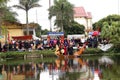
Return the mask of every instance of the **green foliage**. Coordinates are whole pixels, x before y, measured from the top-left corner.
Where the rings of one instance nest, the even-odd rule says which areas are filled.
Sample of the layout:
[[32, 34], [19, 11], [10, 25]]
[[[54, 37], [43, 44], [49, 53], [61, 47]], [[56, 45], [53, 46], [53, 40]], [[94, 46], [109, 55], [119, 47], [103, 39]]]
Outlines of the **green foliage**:
[[106, 39], [109, 40], [110, 43], [114, 44], [114, 45], [111, 50], [113, 50], [115, 52], [120, 52], [120, 46], [119, 48], [120, 44], [120, 36], [119, 38], [120, 34], [120, 15], [110, 15], [106, 17], [93, 24], [94, 29], [96, 29], [100, 28], [101, 30], [101, 37]]
[[110, 26], [109, 23], [105, 22], [104, 21], [104, 25], [102, 29], [101, 36], [102, 38], [106, 38], [109, 39], [110, 43], [114, 44], [113, 48], [112, 46], [113, 49], [111, 49], [115, 52], [120, 52], [120, 46], [119, 48], [120, 44], [120, 36], [119, 38], [120, 34], [120, 23], [118, 22], [112, 22]]
[[73, 9], [73, 5], [66, 0], [54, 0], [54, 5], [49, 8], [49, 19], [53, 18], [51, 17], [56, 17], [54, 25], [58, 26], [55, 28], [58, 29], [59, 31], [63, 31], [61, 30], [64, 29], [66, 27], [70, 27], [71, 23], [72, 20], [73, 22], [73, 15], [74, 13]]
[[[14, 13], [9, 7], [6, 6], [8, 5], [5, 5], [1, 7], [0, 5], [0, 35], [5, 35], [3, 34], [7, 33], [7, 29], [6, 31], [4, 26], [2, 26], [2, 22], [7, 21], [12, 22], [16, 22], [18, 20], [14, 17], [17, 15], [15, 11]], [[5, 4], [6, 2], [7, 1], [9, 0], [5, 0]], [[4, 0], [0, 0], [2, 1]], [[0, 4], [2, 4], [1, 2]]]
[[41, 27], [38, 23], [35, 29], [36, 35], [38, 37], [42, 36], [41, 35]]
[[41, 34], [44, 35], [48, 35], [46, 34], [50, 31], [46, 29], [43, 30], [41, 30]]
[[10, 0], [0, 0], [0, 8], [6, 5], [6, 3]]
[[65, 77], [60, 78], [60, 80], [77, 80], [80, 76], [80, 72], [71, 72], [73, 73], [69, 72], [66, 72]]
[[13, 6], [19, 9], [21, 9], [27, 11], [35, 7], [40, 7], [39, 3], [38, 5], [39, 0], [19, 0], [19, 5], [15, 5]]
[[72, 23], [72, 27], [65, 27], [65, 29], [64, 30], [66, 35], [71, 34], [84, 34], [84, 29], [85, 27], [84, 26], [79, 24], [79, 23], [73, 21]]
[[55, 61], [56, 58], [51, 58], [53, 59], [46, 57], [48, 58], [39, 59], [41, 58], [31, 58], [33, 59], [29, 58], [27, 60], [21, 59], [23, 58], [19, 59], [21, 58], [14, 59], [10, 59], [6, 60], [8, 59], [5, 60], [5, 59], [2, 61], [0, 61], [0, 64], [9, 65], [14, 65], [27, 64], [30, 62], [40, 63], [44, 63], [42, 62], [47, 63], [53, 63], [51, 62]]
[[2, 35], [6, 35], [8, 31], [7, 30], [5, 26], [1, 26]]
[[33, 54], [43, 54], [43, 56], [48, 56], [52, 55], [53, 57], [54, 53], [54, 50], [43, 50], [39, 51], [35, 51], [31, 52], [25, 51], [21, 52], [17, 51], [13, 51], [3, 52], [0, 53], [0, 57], [4, 57], [13, 58], [23, 57], [24, 55]]
[[104, 52], [98, 48], [86, 48], [84, 52], [84, 54], [102, 54]]
[[102, 66], [101, 65], [103, 77], [104, 80], [120, 80], [120, 75], [119, 77], [120, 73], [120, 61], [119, 63], [120, 56], [116, 55], [118, 56], [114, 56], [110, 57], [113, 58], [111, 59], [115, 61], [113, 65], [109, 65], [108, 67]]
[[120, 21], [120, 15], [117, 15], [113, 14], [115, 15], [110, 15], [104, 18], [93, 24], [93, 29], [95, 30], [99, 28], [100, 28], [100, 31], [104, 25], [103, 23], [106, 22], [110, 25], [114, 22], [116, 22]]
[[17, 22], [16, 15], [17, 17], [17, 13], [12, 11], [11, 9], [6, 7], [5, 9], [4, 7], [4, 13], [3, 20], [6, 21], [13, 22]]

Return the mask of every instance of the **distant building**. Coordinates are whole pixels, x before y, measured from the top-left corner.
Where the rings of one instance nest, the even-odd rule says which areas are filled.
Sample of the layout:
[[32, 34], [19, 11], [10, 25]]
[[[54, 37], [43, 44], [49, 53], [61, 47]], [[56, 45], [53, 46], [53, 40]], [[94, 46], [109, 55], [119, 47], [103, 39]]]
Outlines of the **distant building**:
[[74, 7], [74, 20], [80, 24], [84, 25], [85, 27], [85, 31], [90, 30], [92, 30], [92, 17], [91, 12], [86, 12], [84, 8], [85, 7]]
[[[1, 42], [4, 42], [8, 40], [8, 36], [11, 41], [12, 39], [12, 37], [17, 36], [25, 36], [26, 34], [26, 24], [22, 24], [17, 22], [10, 22], [6, 21], [2, 23], [2, 25], [4, 29], [2, 31], [0, 36], [2, 36], [0, 39]], [[29, 26], [29, 31], [30, 35], [32, 35], [36, 36], [35, 32], [36, 24], [34, 23], [30, 23]]]

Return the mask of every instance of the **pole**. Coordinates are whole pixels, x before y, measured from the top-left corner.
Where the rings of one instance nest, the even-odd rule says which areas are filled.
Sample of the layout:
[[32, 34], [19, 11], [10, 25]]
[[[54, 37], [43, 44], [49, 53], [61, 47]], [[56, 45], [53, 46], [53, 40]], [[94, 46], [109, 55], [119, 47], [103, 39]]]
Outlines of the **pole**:
[[36, 10], [36, 23], [38, 23], [38, 19], [37, 16], [38, 18], [37, 13], [37, 8]]
[[62, 2], [61, 9], [61, 13], [62, 11], [61, 16], [62, 16], [61, 23], [61, 29], [62, 27], [61, 31], [63, 32], [64, 31], [63, 26], [63, 10], [64, 4]]
[[[37, 8], [36, 10], [36, 22], [38, 25], [38, 19], [37, 12]], [[41, 25], [40, 27], [40, 37], [41, 35]]]
[[119, 0], [118, 1], [118, 16], [120, 12], [119, 8], [120, 10], [119, 6], [120, 8], [119, 4], [120, 4]]
[[[52, 30], [51, 19], [49, 19], [50, 23], [50, 30], [52, 33]], [[49, 0], [49, 9], [51, 6], [51, 0]]]

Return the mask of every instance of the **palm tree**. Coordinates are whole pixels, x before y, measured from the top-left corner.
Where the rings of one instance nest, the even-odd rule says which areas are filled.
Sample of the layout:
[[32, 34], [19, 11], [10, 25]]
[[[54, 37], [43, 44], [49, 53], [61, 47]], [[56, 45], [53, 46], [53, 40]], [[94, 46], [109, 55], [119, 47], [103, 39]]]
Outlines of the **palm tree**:
[[0, 0], [0, 8], [6, 4], [9, 0]]
[[36, 7], [40, 7], [39, 3], [38, 5], [39, 0], [19, 0], [19, 5], [15, 5], [13, 6], [19, 9], [25, 10], [26, 14], [26, 23], [27, 31], [27, 35], [29, 35], [29, 31], [28, 22], [28, 11], [33, 8]]
[[6, 3], [10, 0], [0, 0], [0, 35], [2, 35], [2, 28], [1, 27], [3, 15], [4, 15], [6, 7]]
[[63, 32], [65, 27], [70, 27], [71, 21], [73, 21], [73, 16], [74, 12], [73, 9], [73, 5], [66, 0], [54, 0], [54, 5], [49, 8], [49, 19], [53, 18], [51, 17], [56, 17], [56, 19], [54, 25], [58, 26], [56, 28]]

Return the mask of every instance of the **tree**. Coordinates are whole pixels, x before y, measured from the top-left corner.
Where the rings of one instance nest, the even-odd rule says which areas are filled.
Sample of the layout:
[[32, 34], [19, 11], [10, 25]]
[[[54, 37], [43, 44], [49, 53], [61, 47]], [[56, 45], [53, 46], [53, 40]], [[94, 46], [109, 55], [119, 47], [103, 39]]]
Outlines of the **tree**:
[[66, 0], [54, 0], [54, 5], [49, 8], [49, 19], [53, 18], [51, 17], [56, 17], [54, 25], [58, 26], [56, 28], [60, 30], [58, 31], [64, 31], [65, 27], [70, 27], [71, 25], [71, 21], [73, 21], [73, 16], [74, 12], [73, 9], [73, 5]]
[[95, 30], [99, 28], [100, 29], [102, 29], [103, 25], [104, 27], [103, 23], [106, 22], [110, 25], [113, 23], [111, 22], [116, 22], [120, 21], [120, 15], [119, 15], [113, 14], [115, 15], [109, 15], [106, 17], [93, 24], [93, 29]]
[[48, 35], [46, 34], [50, 31], [46, 29], [42, 30], [41, 31], [42, 34], [40, 35]]
[[38, 23], [37, 26], [35, 30], [37, 38], [38, 37], [42, 36], [41, 35], [41, 27]]
[[82, 25], [74, 21], [72, 21], [72, 23], [71, 27], [67, 27], [69, 28], [65, 27], [65, 31], [66, 35], [69, 34], [83, 34], [84, 32], [85, 27]]
[[2, 23], [2, 19], [4, 15], [5, 11], [4, 13], [7, 1], [10, 1], [8, 0], [0, 0], [0, 36], [2, 33], [2, 27], [1, 29]]
[[9, 0], [0, 0], [0, 8], [5, 6], [6, 4]]
[[2, 23], [7, 21], [10, 22], [17, 22], [18, 20], [14, 17], [18, 14], [14, 12], [9, 9], [11, 8], [5, 7], [1, 9], [3, 9], [1, 16], [2, 14], [0, 21], [1, 21], [0, 26], [0, 35], [3, 35], [1, 36], [5, 35], [5, 42], [7, 39], [7, 33], [8, 33], [7, 29], [5, 25], [2, 25]]
[[16, 17], [18, 14], [17, 13], [12, 11], [10, 7], [6, 7], [4, 10], [4, 15], [2, 19], [3, 19], [3, 21], [15, 22], [19, 21], [16, 19]]
[[104, 22], [104, 24], [102, 25], [104, 25], [102, 29], [101, 36], [101, 37], [106, 38], [108, 38], [113, 45], [114, 43], [113, 49], [115, 50], [113, 51], [119, 52], [120, 48], [120, 36], [119, 38], [120, 34], [120, 23], [118, 22], [112, 22], [110, 25], [108, 22]]
[[26, 14], [26, 23], [27, 31], [27, 35], [29, 35], [29, 31], [28, 22], [28, 11], [33, 8], [36, 7], [40, 7], [39, 3], [38, 5], [39, 0], [19, 0], [19, 5], [15, 5], [13, 6], [19, 9], [25, 10]]

